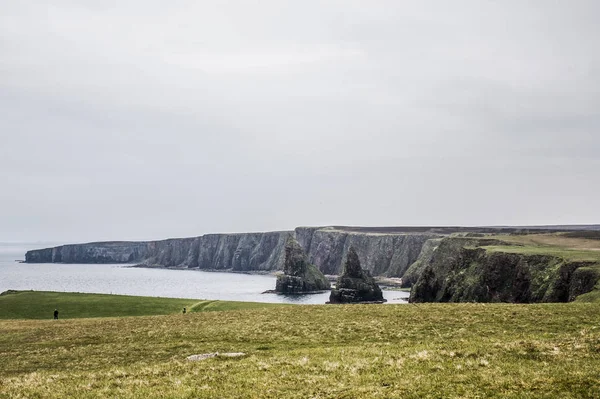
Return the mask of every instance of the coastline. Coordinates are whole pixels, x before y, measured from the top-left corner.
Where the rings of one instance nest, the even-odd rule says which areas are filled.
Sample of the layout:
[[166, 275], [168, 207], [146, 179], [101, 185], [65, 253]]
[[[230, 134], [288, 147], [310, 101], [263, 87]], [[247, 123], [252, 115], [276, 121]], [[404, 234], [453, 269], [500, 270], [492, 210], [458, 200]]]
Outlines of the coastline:
[[136, 265], [124, 266], [130, 268], [144, 268], [151, 269], [174, 270], [182, 270], [197, 271], [215, 273], [230, 273], [235, 274], [258, 275], [272, 275], [276, 276], [282, 272], [277, 270], [275, 271], [258, 270], [254, 271], [242, 271], [230, 269], [205, 269], [182, 267], [175, 266], [173, 267], [167, 267], [155, 265], [135, 264]]

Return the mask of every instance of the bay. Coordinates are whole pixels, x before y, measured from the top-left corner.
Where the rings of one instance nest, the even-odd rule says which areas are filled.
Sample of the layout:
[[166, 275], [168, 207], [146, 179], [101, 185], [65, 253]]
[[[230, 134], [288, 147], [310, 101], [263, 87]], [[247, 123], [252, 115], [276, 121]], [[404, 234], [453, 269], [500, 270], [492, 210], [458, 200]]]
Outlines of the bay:
[[[288, 296], [262, 293], [275, 288], [275, 275], [244, 274], [220, 272], [208, 272], [191, 269], [180, 270], [168, 269], [134, 268], [129, 265], [99, 264], [26, 264], [17, 262], [23, 259], [26, 250], [43, 247], [38, 243], [0, 243], [0, 293], [9, 290], [26, 290], [95, 293], [161, 297], [278, 303], [323, 304], [328, 300], [329, 292], [307, 295]], [[384, 297], [390, 303], [406, 303], [409, 294], [405, 292], [383, 290]]]

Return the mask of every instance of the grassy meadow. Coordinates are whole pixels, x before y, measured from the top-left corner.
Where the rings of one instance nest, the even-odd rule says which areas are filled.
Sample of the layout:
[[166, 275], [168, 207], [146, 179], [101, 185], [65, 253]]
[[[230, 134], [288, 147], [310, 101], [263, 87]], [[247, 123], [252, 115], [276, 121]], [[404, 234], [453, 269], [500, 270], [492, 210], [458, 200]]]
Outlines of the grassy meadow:
[[195, 312], [252, 309], [283, 305], [263, 303], [224, 301], [149, 297], [101, 294], [72, 293], [31, 291], [9, 291], [0, 295], [0, 319], [52, 319], [54, 309], [59, 310], [59, 319], [106, 317], [120, 317], [176, 314], [182, 313], [184, 306], [188, 312]]
[[[230, 307], [227, 302], [198, 305], [189, 304], [199, 312], [181, 315], [182, 302], [173, 304], [173, 314], [130, 317], [86, 318], [59, 320], [0, 320], [0, 398], [120, 397], [125, 398], [373, 398], [599, 398], [600, 391], [600, 305], [591, 303], [518, 305], [504, 304], [340, 305], [246, 307], [238, 303]], [[187, 362], [186, 356], [213, 352], [245, 352], [245, 356], [238, 358], [216, 357], [197, 362]], [[8, 302], [0, 302], [3, 313]]]
[[600, 262], [600, 238], [573, 237], [567, 233], [548, 233], [544, 234], [510, 235], [493, 235], [489, 238], [506, 242], [508, 245], [498, 245], [484, 247], [490, 251], [494, 251], [532, 255], [549, 255], [563, 258], [572, 261]]

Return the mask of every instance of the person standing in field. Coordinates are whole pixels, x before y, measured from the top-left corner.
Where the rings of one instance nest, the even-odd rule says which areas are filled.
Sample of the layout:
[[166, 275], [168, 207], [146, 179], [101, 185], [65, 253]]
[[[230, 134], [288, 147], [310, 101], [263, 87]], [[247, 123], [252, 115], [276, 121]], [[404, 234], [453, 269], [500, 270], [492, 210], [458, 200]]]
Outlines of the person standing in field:
[[57, 320], [58, 320], [58, 311], [56, 308], [54, 311], [54, 319]]
[[183, 314], [187, 313], [186, 312], [186, 308], [184, 306], [183, 310]]

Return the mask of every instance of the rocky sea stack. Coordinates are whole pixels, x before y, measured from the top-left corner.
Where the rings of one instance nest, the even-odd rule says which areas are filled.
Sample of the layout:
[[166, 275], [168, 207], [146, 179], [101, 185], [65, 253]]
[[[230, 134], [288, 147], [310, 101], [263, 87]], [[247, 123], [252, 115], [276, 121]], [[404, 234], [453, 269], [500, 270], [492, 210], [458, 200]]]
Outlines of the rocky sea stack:
[[381, 289], [376, 283], [369, 271], [362, 269], [358, 256], [353, 247], [350, 247], [347, 256], [342, 275], [337, 280], [336, 288], [332, 290], [329, 301], [329, 303], [335, 304], [342, 303], [380, 303], [385, 302]]
[[278, 293], [291, 294], [300, 294], [327, 290], [331, 288], [329, 281], [317, 267], [308, 263], [308, 259], [306, 254], [296, 239], [290, 235], [287, 240], [285, 247], [285, 257], [283, 269], [284, 274], [277, 277], [276, 287], [275, 291]]

